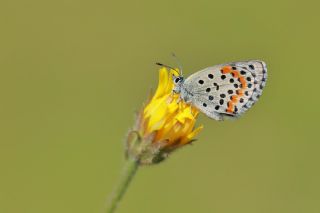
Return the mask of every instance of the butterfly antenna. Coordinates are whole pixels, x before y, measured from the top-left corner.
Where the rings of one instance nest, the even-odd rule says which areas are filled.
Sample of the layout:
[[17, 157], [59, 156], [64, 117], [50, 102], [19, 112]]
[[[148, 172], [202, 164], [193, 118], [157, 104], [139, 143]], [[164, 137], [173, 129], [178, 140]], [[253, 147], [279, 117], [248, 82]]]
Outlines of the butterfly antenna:
[[175, 70], [176, 71], [180, 74], [179, 70], [176, 69], [170, 66], [157, 62], [155, 64], [160, 66], [165, 67], [169, 69]]
[[179, 72], [182, 77], [183, 72], [183, 68], [181, 63], [179, 59], [176, 55], [176, 54], [172, 52], [173, 59], [174, 57], [179, 67], [180, 72]]

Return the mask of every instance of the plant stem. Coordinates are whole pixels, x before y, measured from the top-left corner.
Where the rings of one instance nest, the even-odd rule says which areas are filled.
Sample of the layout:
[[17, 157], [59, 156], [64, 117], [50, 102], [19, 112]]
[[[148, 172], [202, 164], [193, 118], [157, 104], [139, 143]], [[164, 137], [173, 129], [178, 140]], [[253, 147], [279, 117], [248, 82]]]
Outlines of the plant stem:
[[119, 203], [124, 195], [130, 183], [137, 171], [139, 165], [138, 164], [137, 160], [133, 159], [129, 157], [126, 161], [123, 174], [120, 178], [120, 180], [118, 184], [112, 194], [112, 196], [109, 203], [108, 204], [106, 213], [111, 213], [115, 212], [116, 208], [117, 208]]

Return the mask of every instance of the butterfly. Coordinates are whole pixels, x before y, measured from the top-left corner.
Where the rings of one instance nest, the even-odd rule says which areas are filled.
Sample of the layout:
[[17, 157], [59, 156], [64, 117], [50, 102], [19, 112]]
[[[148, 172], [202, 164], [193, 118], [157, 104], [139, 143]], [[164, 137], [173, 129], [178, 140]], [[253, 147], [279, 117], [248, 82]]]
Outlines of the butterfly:
[[265, 62], [258, 60], [249, 60], [251, 61], [234, 62], [212, 66], [199, 71], [184, 79], [180, 71], [178, 76], [173, 76], [174, 87], [173, 92], [179, 94], [181, 99], [195, 107], [210, 118], [217, 120], [222, 120], [226, 117], [238, 117], [245, 112], [255, 104], [261, 95], [262, 91], [266, 84], [267, 76], [267, 70]]

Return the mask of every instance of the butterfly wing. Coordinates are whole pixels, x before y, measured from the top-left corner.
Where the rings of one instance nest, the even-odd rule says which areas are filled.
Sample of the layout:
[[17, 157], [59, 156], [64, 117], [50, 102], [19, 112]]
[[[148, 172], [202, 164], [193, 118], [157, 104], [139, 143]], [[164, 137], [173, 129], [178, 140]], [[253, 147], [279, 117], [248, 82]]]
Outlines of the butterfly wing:
[[267, 70], [266, 65], [263, 61], [253, 60], [252, 61], [236, 62], [218, 65], [201, 70], [188, 77], [184, 83], [186, 89], [192, 96], [191, 101], [194, 106], [211, 118], [218, 120], [222, 120], [224, 116], [230, 116], [234, 117], [242, 114], [250, 108], [259, 98], [266, 83], [267, 77]]

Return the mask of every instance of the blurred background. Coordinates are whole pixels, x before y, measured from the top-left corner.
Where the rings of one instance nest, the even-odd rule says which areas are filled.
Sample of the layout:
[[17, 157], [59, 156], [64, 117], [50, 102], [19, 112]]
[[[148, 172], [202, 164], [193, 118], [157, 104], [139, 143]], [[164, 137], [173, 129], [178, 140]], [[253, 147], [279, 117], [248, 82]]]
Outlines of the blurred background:
[[175, 52], [182, 62], [186, 75], [211, 65], [240, 60], [261, 59], [267, 62], [269, 74], [267, 85], [259, 102], [238, 121], [217, 122], [200, 115], [198, 123], [205, 126], [194, 145], [180, 149], [161, 165], [141, 168], [129, 189], [119, 209], [118, 213], [135, 212], [158, 212], [281, 213], [320, 212], [319, 129], [319, 65], [319, 3], [315, 1], [207, 1], [109, 1], [83, 1], [61, 0], [51, 1], [29, 0], [1, 0], [0, 5], [0, 194], [0, 213], [71, 213], [102, 212], [107, 198], [120, 174], [123, 163], [123, 147], [125, 135], [134, 122], [134, 114], [146, 99], [151, 88], [155, 88], [158, 80], [158, 67], [153, 63], [158, 62], [176, 66], [175, 60], [171, 56], [171, 52]]

